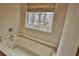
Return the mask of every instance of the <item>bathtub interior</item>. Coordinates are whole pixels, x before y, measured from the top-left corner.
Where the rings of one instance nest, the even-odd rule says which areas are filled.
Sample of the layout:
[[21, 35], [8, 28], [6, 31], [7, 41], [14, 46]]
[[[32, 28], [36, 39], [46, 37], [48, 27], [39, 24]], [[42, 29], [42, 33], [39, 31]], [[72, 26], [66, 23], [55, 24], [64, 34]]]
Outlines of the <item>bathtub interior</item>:
[[56, 51], [56, 49], [54, 47], [50, 48], [49, 47], [39, 43], [31, 40], [27, 38], [19, 37], [16, 38], [16, 44], [15, 42], [16, 46], [18, 46], [24, 50], [26, 53], [26, 51], [31, 52], [31, 55], [35, 54], [34, 55], [44, 56], [48, 56], [55, 55]]

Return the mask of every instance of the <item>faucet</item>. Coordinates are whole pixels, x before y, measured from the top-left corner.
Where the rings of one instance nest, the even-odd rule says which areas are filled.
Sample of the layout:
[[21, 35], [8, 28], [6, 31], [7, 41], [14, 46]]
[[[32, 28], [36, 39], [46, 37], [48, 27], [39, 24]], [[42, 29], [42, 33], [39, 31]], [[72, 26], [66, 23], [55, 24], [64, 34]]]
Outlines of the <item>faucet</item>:
[[9, 28], [8, 30], [10, 34], [7, 44], [9, 48], [15, 49], [14, 40], [14, 36], [12, 35], [13, 29], [14, 28]]
[[12, 49], [15, 49], [15, 41], [14, 36], [10, 34], [10, 36], [7, 42], [7, 46]]

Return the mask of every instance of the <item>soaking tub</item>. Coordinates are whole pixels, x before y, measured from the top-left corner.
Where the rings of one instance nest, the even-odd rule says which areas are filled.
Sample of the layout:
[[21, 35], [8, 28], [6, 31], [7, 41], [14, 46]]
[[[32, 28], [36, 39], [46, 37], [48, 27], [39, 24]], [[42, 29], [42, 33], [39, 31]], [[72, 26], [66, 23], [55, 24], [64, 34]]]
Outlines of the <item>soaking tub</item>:
[[20, 34], [14, 38], [14, 48], [12, 48], [13, 44], [12, 46], [13, 42], [11, 44], [8, 40], [10, 39], [4, 39], [1, 41], [0, 42], [0, 51], [2, 51], [2, 52], [6, 54], [4, 55], [11, 56], [51, 56], [56, 55], [56, 47], [54, 45], [44, 41], [42, 41], [38, 39], [28, 36], [27, 36], [23, 34]]

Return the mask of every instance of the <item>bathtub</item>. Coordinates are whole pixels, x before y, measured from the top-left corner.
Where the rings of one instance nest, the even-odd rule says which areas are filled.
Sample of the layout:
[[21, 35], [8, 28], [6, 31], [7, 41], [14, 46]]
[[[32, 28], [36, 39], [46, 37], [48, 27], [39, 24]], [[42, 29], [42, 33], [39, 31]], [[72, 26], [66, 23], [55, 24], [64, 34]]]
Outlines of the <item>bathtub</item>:
[[[40, 42], [36, 41], [38, 39], [35, 40], [36, 39], [34, 38], [30, 38], [29, 36], [27, 37], [21, 34], [19, 35], [14, 38], [15, 40], [14, 39], [15, 43], [14, 41], [15, 45], [15, 48], [14, 49], [8, 46], [9, 44], [10, 46], [12, 45], [7, 43], [8, 41], [8, 39], [3, 39], [0, 43], [0, 51], [1, 51], [7, 55], [8, 56], [55, 56], [56, 54], [56, 48], [54, 47], [50, 47], [52, 48], [48, 47], [49, 43], [46, 44], [48, 45], [40, 43], [41, 42], [43, 41], [38, 41]], [[51, 43], [50, 46], [53, 46]], [[32, 39], [33, 39], [34, 39], [33, 41]]]

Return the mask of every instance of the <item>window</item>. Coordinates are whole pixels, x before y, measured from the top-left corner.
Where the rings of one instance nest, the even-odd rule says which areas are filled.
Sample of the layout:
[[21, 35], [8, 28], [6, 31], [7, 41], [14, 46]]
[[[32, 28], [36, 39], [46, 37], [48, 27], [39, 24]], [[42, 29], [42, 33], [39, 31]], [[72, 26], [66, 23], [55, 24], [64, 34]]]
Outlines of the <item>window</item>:
[[25, 27], [28, 28], [37, 30], [50, 33], [51, 31], [53, 19], [54, 12], [38, 12], [32, 11], [34, 12], [29, 11], [27, 13], [26, 11], [26, 16], [25, 20], [26, 18], [25, 23]]

